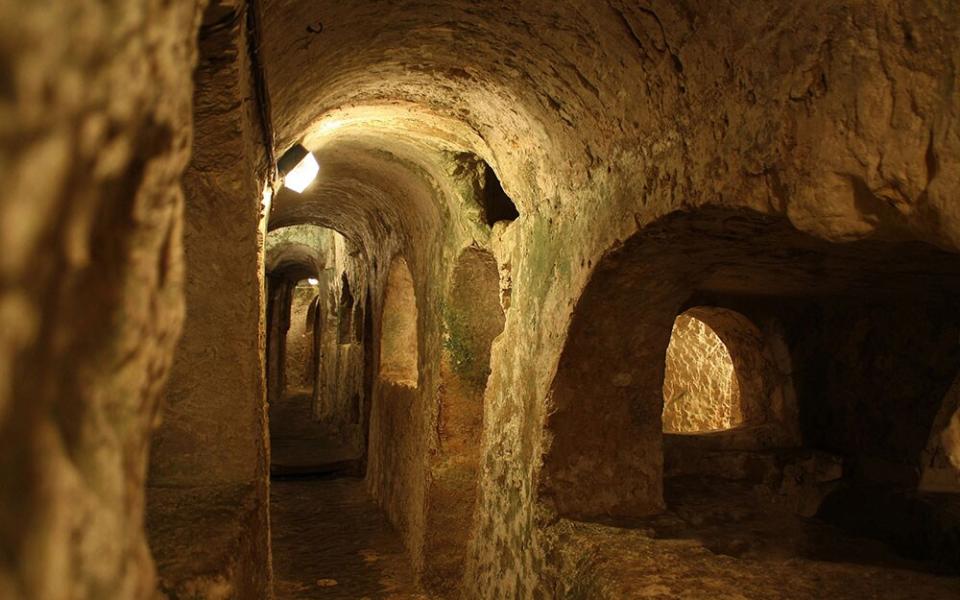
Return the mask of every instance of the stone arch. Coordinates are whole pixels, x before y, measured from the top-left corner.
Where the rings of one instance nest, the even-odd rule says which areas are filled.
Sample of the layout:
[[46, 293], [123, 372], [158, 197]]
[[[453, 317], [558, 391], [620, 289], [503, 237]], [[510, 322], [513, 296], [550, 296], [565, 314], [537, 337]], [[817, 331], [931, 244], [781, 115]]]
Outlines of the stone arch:
[[387, 278], [381, 327], [380, 377], [391, 383], [416, 388], [418, 384], [419, 371], [418, 362], [419, 353], [418, 342], [418, 310], [412, 275], [404, 258], [398, 256], [392, 262]]
[[674, 322], [666, 356], [663, 392], [663, 428], [665, 433], [697, 433], [725, 430], [739, 426], [744, 422], [738, 373], [734, 366], [731, 351], [710, 325], [687, 311], [677, 316]]
[[491, 344], [503, 330], [505, 318], [499, 299], [499, 273], [495, 258], [486, 250], [470, 247], [462, 252], [454, 266], [444, 311], [444, 351], [441, 357], [441, 386], [439, 391], [437, 452], [431, 462], [431, 479], [428, 500], [424, 582], [437, 593], [445, 597], [454, 597], [463, 577], [467, 546], [470, 538], [477, 491], [485, 389], [490, 371]]
[[[799, 444], [846, 459], [855, 474], [867, 480], [903, 478], [915, 472], [932, 420], [959, 365], [960, 319], [950, 307], [960, 298], [960, 269], [954, 255], [925, 244], [868, 240], [836, 244], [800, 232], [785, 220], [748, 211], [706, 208], [666, 215], [608, 253], [596, 267], [575, 308], [550, 393], [546, 429], [548, 442], [538, 483], [541, 502], [556, 513], [575, 518], [649, 516], [663, 509], [663, 473], [662, 394], [666, 353], [675, 316], [685, 307], [712, 306], [733, 309], [755, 323], [768, 341], [782, 334], [778, 348], [769, 348], [764, 360], [775, 364], [770, 381], [761, 387], [774, 427], [707, 440], [717, 449], [775, 447]], [[796, 387], [795, 408], [788, 390]], [[903, 344], [914, 350], [904, 356]]]

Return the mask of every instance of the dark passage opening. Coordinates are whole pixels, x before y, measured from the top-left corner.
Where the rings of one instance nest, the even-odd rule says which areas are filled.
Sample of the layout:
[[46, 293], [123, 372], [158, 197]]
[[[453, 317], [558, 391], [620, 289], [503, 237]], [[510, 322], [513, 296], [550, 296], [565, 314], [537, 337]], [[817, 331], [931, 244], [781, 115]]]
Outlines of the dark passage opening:
[[497, 221], [512, 221], [519, 217], [519, 213], [514, 203], [506, 193], [492, 168], [484, 162], [485, 169], [483, 193], [482, 198], [485, 222], [492, 227]]
[[[707, 210], [669, 215], [611, 252], [597, 267], [576, 308], [552, 390], [553, 412], [547, 417], [551, 440], [539, 486], [544, 507], [567, 519], [649, 528], [656, 538], [694, 539], [711, 552], [746, 559], [738, 568], [783, 568], [784, 578], [801, 574], [782, 566], [784, 556], [803, 561], [807, 570], [844, 570], [845, 586], [870, 586], [868, 570], [875, 567], [898, 569], [912, 579], [919, 573], [955, 571], [960, 564], [960, 494], [926, 494], [918, 486], [923, 456], [945, 395], [960, 368], [960, 320], [954, 308], [960, 300], [960, 262], [956, 256], [920, 243], [875, 241], [832, 243], [801, 233], [784, 220], [742, 211]], [[731, 365], [740, 395], [739, 408], [756, 415], [735, 426], [711, 417], [727, 388], [665, 414], [680, 423], [663, 429], [665, 378], [675, 406], [682, 393], [713, 392], [694, 375], [717, 371], [732, 388]], [[678, 315], [694, 312], [724, 344], [703, 343], [677, 355], [672, 369], [667, 368], [668, 348]], [[703, 330], [690, 331], [690, 337], [708, 340]], [[715, 355], [727, 365], [706, 364]]]

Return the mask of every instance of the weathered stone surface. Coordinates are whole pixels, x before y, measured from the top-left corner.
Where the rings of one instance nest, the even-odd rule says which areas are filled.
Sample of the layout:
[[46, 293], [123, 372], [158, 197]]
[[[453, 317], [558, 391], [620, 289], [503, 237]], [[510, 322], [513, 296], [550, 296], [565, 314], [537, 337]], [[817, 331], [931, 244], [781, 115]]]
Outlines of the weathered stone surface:
[[379, 377], [388, 383], [416, 388], [419, 380], [418, 365], [419, 361], [418, 324], [417, 320], [418, 312], [417, 303], [411, 274], [403, 257], [394, 260], [390, 267], [385, 294], [380, 336], [381, 344], [380, 367]]
[[[425, 573], [431, 460], [441, 448], [445, 287], [463, 247], [487, 248], [496, 258], [506, 323], [492, 349], [484, 398], [475, 521], [464, 570], [467, 598], [529, 598], [567, 593], [555, 578], [552, 523], [559, 517], [638, 517], [663, 510], [662, 388], [671, 324], [687, 306], [730, 308], [748, 317], [763, 335], [778, 377], [763, 386], [778, 427], [722, 444], [772, 447], [803, 443], [851, 458], [853, 478], [919, 472], [935, 418], [960, 364], [956, 310], [960, 243], [957, 43], [960, 13], [954, 3], [929, 0], [867, 0], [851, 3], [718, 1], [403, 2], [264, 0], [258, 3], [214, 2], [198, 43], [215, 45], [200, 70], [186, 228], [188, 321], [153, 462], [155, 477], [193, 486], [209, 471], [222, 485], [255, 485], [260, 522], [250, 530], [265, 534], [267, 452], [264, 441], [260, 195], [266, 175], [257, 108], [267, 108], [248, 61], [251, 51], [263, 60], [277, 154], [299, 141], [317, 153], [322, 174], [303, 195], [277, 191], [270, 228], [307, 224], [334, 228], [359, 250], [369, 292], [349, 283], [364, 313], [361, 349], [346, 349], [333, 379], [358, 383], [357, 353], [363, 353], [362, 416], [369, 412], [368, 487], [400, 532], [417, 573]], [[0, 0], [0, 180], [8, 185], [0, 205], [0, 441], [0, 595], [29, 598], [144, 597], [153, 584], [141, 525], [148, 434], [182, 317], [179, 174], [188, 160], [190, 83], [199, 4], [151, 1], [38, 4]], [[623, 586], [604, 594], [694, 595], [696, 574], [721, 572], [728, 560], [656, 546], [612, 561]], [[379, 379], [385, 291], [396, 256], [404, 258], [416, 302], [415, 387]], [[815, 593], [813, 579], [749, 567], [740, 586], [700, 577], [719, 593], [765, 596], [786, 580], [797, 598]], [[520, 217], [489, 226], [483, 200], [490, 174], [490, 164]], [[650, 576], [673, 559], [686, 570], [666, 590]], [[956, 465], [957, 416], [943, 428], [944, 455]], [[245, 6], [261, 7], [262, 36], [247, 39]], [[267, 561], [244, 593], [264, 598]], [[935, 583], [905, 578], [917, 596], [934, 595]], [[292, 263], [310, 262], [311, 253], [291, 248]], [[830, 582], [834, 569], [810, 567]]]
[[707, 324], [684, 312], [675, 320], [667, 350], [663, 392], [663, 432], [676, 433], [693, 433], [729, 429], [740, 425], [744, 422], [739, 381], [740, 372], [735, 371], [730, 351], [718, 335]]
[[[175, 506], [186, 507], [199, 518], [183, 517], [175, 534], [180, 543], [162, 543], [155, 548], [164, 591], [172, 598], [216, 598], [261, 599], [269, 596], [271, 585], [269, 534], [269, 458], [265, 374], [265, 306], [264, 243], [262, 194], [266, 178], [265, 159], [254, 106], [236, 103], [254, 87], [247, 57], [245, 12], [242, 7], [215, 3], [208, 8], [198, 38], [200, 52], [194, 108], [195, 137], [192, 159], [184, 175], [185, 206], [184, 233], [187, 314], [151, 447], [148, 491], [152, 540], [170, 539], [168, 534], [153, 528], [166, 526]], [[193, 562], [181, 560], [190, 540], [203, 546], [204, 559]], [[230, 502], [233, 497], [243, 506], [224, 510]]]
[[192, 76], [199, 11], [198, 3], [153, 1], [36, 3], [7, 0], [0, 1], [0, 224], [0, 506], [0, 598], [32, 600], [150, 598], [155, 590], [154, 570], [143, 529], [147, 450], [158, 398], [183, 319], [182, 196], [179, 179], [190, 155]]
[[[951, 201], [956, 189], [954, 141], [948, 132], [958, 110], [952, 72], [957, 15], [952, 7], [936, 3], [881, 1], [830, 7], [812, 1], [759, 10], [752, 3], [652, 3], [593, 2], [497, 4], [413, 2], [389, 7], [373, 3], [306, 5], [290, 0], [267, 1], [265, 53], [281, 147], [303, 137], [330, 168], [331, 178], [295, 208], [301, 219], [312, 213], [359, 231], [398, 232], [410, 245], [435, 244], [424, 226], [449, 209], [454, 224], [460, 215], [456, 194], [439, 194], [432, 205], [406, 174], [421, 173], [439, 190], [448, 189], [442, 152], [449, 147], [475, 152], [491, 163], [522, 214], [512, 225], [510, 249], [497, 257], [512, 279], [505, 340], [494, 352], [481, 499], [483, 519], [471, 569], [479, 596], [529, 598], [537, 587], [536, 478], [540, 455], [553, 436], [540, 433], [557, 364], [566, 340], [592, 334], [587, 328], [569, 327], [571, 309], [604, 254], [634, 232], [670, 211], [706, 205], [739, 206], [788, 217], [797, 227], [824, 239], [917, 238], [957, 249], [960, 225]], [[632, 352], [601, 337], [592, 352], [633, 362], [660, 362], [660, 352]], [[618, 413], [607, 428], [580, 431], [585, 444], [601, 438], [631, 416]], [[409, 261], [415, 281], [442, 281], [420, 258]], [[421, 361], [436, 361], [428, 326], [421, 328]], [[574, 397], [600, 399], [622, 392], [588, 385]], [[419, 288], [420, 314], [429, 313], [431, 292]], [[652, 313], [661, 296], [633, 296]], [[669, 331], [673, 308], [650, 330]], [[628, 444], [621, 452], [628, 456], [657, 453]], [[652, 409], [633, 416], [657, 423], [660, 415]], [[425, 424], [432, 422], [430, 402], [423, 402]], [[388, 198], [404, 198], [402, 214]], [[623, 329], [623, 321], [611, 318], [610, 330]], [[594, 403], [591, 410], [608, 413], [608, 406]], [[653, 270], [641, 277], [655, 278], [666, 271]], [[436, 252], [432, 264], [449, 260]]]
[[377, 506], [366, 494], [362, 480], [347, 478], [335, 480], [296, 480], [275, 482], [272, 487], [271, 523], [274, 533], [274, 551], [276, 576], [275, 597], [279, 600], [313, 600], [319, 597], [330, 600], [356, 600], [362, 598], [382, 598], [386, 600], [428, 600], [428, 596], [418, 592], [404, 547], [397, 534]]
[[286, 358], [286, 365], [285, 369], [286, 377], [287, 393], [295, 393], [312, 389], [315, 376], [313, 332], [312, 327], [308, 330], [308, 314], [311, 306], [315, 306], [314, 301], [317, 297], [317, 288], [311, 285], [297, 285], [291, 299], [290, 322], [290, 327], [287, 331]]
[[[707, 594], [722, 598], [814, 600], [826, 597], [864, 597], [897, 600], [905, 596], [936, 600], [960, 593], [960, 584], [956, 579], [905, 569], [819, 560], [817, 556], [842, 551], [846, 545], [873, 561], [886, 555], [883, 546], [854, 538], [845, 538], [832, 529], [819, 525], [808, 525], [783, 514], [758, 518], [749, 508], [729, 506], [725, 515], [714, 503], [713, 514], [703, 515], [697, 538], [687, 537], [699, 527], [686, 523], [638, 528], [621, 528], [562, 520], [544, 532], [559, 570], [553, 579], [556, 587], [543, 591], [547, 597], [606, 599], [637, 598], [664, 600], [678, 598], [694, 600]], [[767, 538], [756, 534], [761, 527], [767, 528]], [[787, 561], [782, 556], [798, 556]], [[737, 529], [752, 527], [738, 534]]]
[[467, 547], [475, 534], [477, 487], [480, 474], [480, 454], [483, 431], [484, 397], [490, 372], [490, 353], [493, 342], [502, 331], [505, 317], [500, 302], [499, 276], [495, 258], [488, 252], [470, 246], [460, 254], [450, 279], [444, 307], [444, 353], [441, 363], [441, 386], [436, 397], [439, 406], [437, 445], [431, 453], [427, 505], [424, 584], [438, 598], [455, 598], [461, 596]]
[[[148, 527], [151, 549], [157, 560], [160, 590], [169, 598], [224, 600], [232, 598], [252, 598], [251, 590], [264, 590], [263, 544], [268, 532], [258, 529], [264, 524], [260, 514], [263, 504], [256, 485], [232, 487], [224, 486], [195, 487], [188, 489], [151, 487], [148, 493]], [[198, 542], [197, 535], [203, 535], [202, 543]]]

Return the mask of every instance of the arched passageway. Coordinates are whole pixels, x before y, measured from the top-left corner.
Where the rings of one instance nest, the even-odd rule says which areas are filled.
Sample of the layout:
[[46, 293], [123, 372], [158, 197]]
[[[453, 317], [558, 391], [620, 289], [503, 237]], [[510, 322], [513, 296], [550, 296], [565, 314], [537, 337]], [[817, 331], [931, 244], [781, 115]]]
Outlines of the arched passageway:
[[742, 404], [740, 370], [736, 369], [730, 349], [713, 328], [694, 312], [687, 311], [677, 317], [673, 325], [666, 355], [663, 395], [663, 429], [665, 433], [700, 433], [725, 430], [740, 426], [747, 421]]
[[300, 475], [339, 472], [356, 473], [362, 470], [364, 432], [359, 418], [364, 400], [362, 382], [365, 365], [360, 340], [354, 338], [356, 312], [350, 286], [351, 277], [360, 286], [366, 281], [365, 267], [350, 256], [349, 243], [336, 231], [312, 225], [298, 225], [271, 230], [266, 239], [266, 261], [269, 301], [266, 310], [268, 358], [267, 370], [271, 452], [271, 472], [277, 475]]
[[[613, 519], [626, 525], [642, 519], [662, 537], [698, 537], [711, 551], [763, 561], [786, 553], [808, 561], [837, 560], [845, 550], [844, 535], [866, 536], [878, 541], [862, 543], [880, 564], [899, 565], [903, 557], [933, 561], [912, 566], [920, 571], [957, 568], [948, 533], [919, 519], [948, 519], [949, 504], [933, 503], [916, 493], [923, 450], [946, 391], [960, 367], [954, 334], [960, 334], [960, 322], [950, 308], [960, 297], [960, 268], [955, 255], [915, 243], [863, 242], [832, 244], [806, 236], [782, 221], [747, 212], [704, 210], [669, 215], [624, 243], [601, 262], [575, 310], [566, 348], [553, 384], [553, 409], [547, 419], [551, 440], [540, 482], [540, 499], [552, 514], [579, 520]], [[854, 570], [845, 575], [856, 586], [861, 576]], [[892, 524], [909, 520], [912, 534]], [[750, 516], [736, 516], [739, 505]]]
[[398, 0], [0, 1], [0, 414], [0, 599], [24, 600], [383, 598], [704, 598], [956, 598], [960, 455], [957, 373], [960, 161], [957, 8], [946, 1], [556, 0]]
[[[322, 319], [316, 318], [319, 297], [318, 292], [319, 280], [310, 279], [297, 282], [290, 297], [290, 308], [289, 327], [286, 332], [285, 363], [284, 369], [286, 390], [283, 392], [287, 395], [297, 393], [311, 395], [316, 379], [315, 367], [319, 362], [319, 357], [315, 356], [315, 335], [314, 326], [319, 324], [322, 329]], [[311, 281], [317, 281], [316, 285]]]
[[663, 430], [665, 434], [695, 434], [737, 429], [739, 438], [754, 437], [756, 444], [793, 445], [799, 428], [795, 391], [793, 387], [791, 359], [781, 335], [775, 330], [764, 332], [748, 318], [735, 310], [710, 306], [695, 306], [682, 312], [675, 319], [666, 353], [663, 390]]

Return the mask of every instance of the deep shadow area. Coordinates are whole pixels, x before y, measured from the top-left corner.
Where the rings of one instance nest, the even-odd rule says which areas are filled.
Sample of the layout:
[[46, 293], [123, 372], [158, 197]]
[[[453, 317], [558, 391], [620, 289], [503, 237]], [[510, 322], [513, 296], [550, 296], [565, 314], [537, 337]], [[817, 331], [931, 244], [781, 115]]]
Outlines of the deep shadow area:
[[484, 162], [485, 171], [484, 176], [484, 186], [482, 199], [483, 205], [484, 219], [489, 226], [493, 226], [497, 221], [512, 221], [519, 217], [519, 212], [514, 203], [506, 193], [503, 188], [493, 169]]
[[805, 518], [796, 515], [786, 497], [776, 491], [750, 482], [691, 476], [670, 478], [665, 481], [665, 499], [669, 508], [665, 513], [646, 521], [636, 521], [631, 525], [651, 527], [657, 539], [695, 539], [713, 553], [761, 562], [796, 559], [865, 565], [943, 575], [956, 574], [953, 570], [931, 561], [913, 560], [905, 558], [889, 545], [868, 537], [851, 534], [818, 518]]
[[271, 476], [298, 476], [316, 474], [359, 474], [361, 470], [361, 452], [349, 434], [342, 431], [335, 426], [316, 421], [312, 414], [311, 395], [304, 393], [288, 396], [270, 405]]
[[937, 563], [904, 559], [888, 544], [850, 534], [819, 519], [802, 518], [793, 513], [792, 503], [777, 491], [752, 481], [733, 481], [710, 477], [669, 477], [665, 482], [666, 512], [653, 517], [579, 522], [560, 520], [551, 531], [558, 541], [551, 554], [566, 581], [572, 581], [575, 598], [748, 598], [786, 600], [820, 600], [828, 598], [895, 600], [915, 599], [943, 600], [960, 596], [960, 579]]
[[960, 496], [953, 494], [939, 494], [919, 493], [912, 488], [864, 484], [843, 486], [826, 497], [821, 505], [817, 516], [853, 535], [866, 536], [882, 540], [901, 555], [928, 562], [940, 572], [956, 575], [960, 574]]

